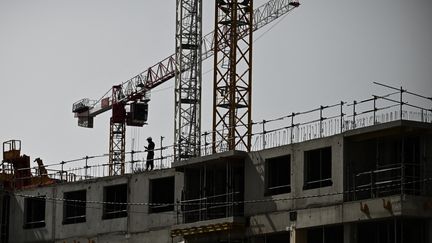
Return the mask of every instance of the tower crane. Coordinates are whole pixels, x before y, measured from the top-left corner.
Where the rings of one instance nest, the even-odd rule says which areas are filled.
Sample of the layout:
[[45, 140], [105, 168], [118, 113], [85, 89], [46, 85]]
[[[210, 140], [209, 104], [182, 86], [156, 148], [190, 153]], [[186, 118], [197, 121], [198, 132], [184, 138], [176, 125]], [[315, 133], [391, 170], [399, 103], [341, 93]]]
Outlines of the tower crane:
[[[195, 43], [201, 46], [201, 48], [194, 49], [193, 55], [189, 52], [182, 52], [183, 58], [181, 65], [178, 64], [179, 59], [176, 55], [178, 51], [126, 81], [118, 85], [114, 85], [103, 97], [97, 100], [86, 98], [79, 100], [72, 105], [72, 111], [78, 120], [78, 125], [82, 127], [93, 128], [94, 122], [94, 117], [110, 110], [113, 112], [110, 120], [109, 174], [112, 175], [124, 174], [125, 152], [125, 139], [126, 125], [142, 127], [147, 122], [148, 106], [151, 90], [176, 76], [181, 76], [186, 70], [192, 75], [202, 75], [195, 73], [201, 70], [190, 71], [192, 65], [197, 61], [199, 66], [201, 61], [205, 60], [213, 55], [215, 49], [221, 50], [227, 47], [228, 43], [218, 41], [215, 48], [215, 33], [211, 32], [202, 37], [201, 41]], [[299, 6], [298, 0], [270, 0], [253, 11], [252, 20], [252, 31], [258, 30]], [[179, 160], [183, 155], [186, 157], [197, 156], [198, 152], [190, 153], [187, 151], [195, 151], [199, 150], [200, 143], [195, 141], [192, 145], [190, 140], [183, 140], [174, 142], [177, 144], [184, 144], [184, 148], [178, 147], [175, 160]], [[176, 130], [176, 133], [191, 127], [198, 128], [194, 130], [194, 136], [200, 132], [199, 126], [200, 118], [200, 112], [195, 110], [198, 106], [193, 106], [189, 111], [194, 115], [183, 128]], [[180, 102], [186, 103], [192, 101], [187, 99], [182, 99], [181, 92], [176, 99], [178, 114], [183, 113]], [[195, 96], [192, 104], [200, 104], [200, 96]], [[194, 90], [200, 89], [200, 79], [195, 81]], [[188, 46], [183, 43], [177, 41], [176, 48]], [[245, 37], [249, 32], [242, 32], [239, 37]], [[176, 38], [181, 38], [181, 34], [177, 29]], [[177, 4], [177, 10], [179, 11], [179, 6], [183, 7], [185, 6]], [[176, 134], [175, 138], [181, 140], [180, 136]], [[180, 17], [187, 17], [187, 15], [181, 15]], [[195, 146], [192, 150], [189, 146]], [[195, 5], [194, 8], [202, 6]], [[194, 0], [197, 2], [202, 0]], [[191, 59], [192, 55], [195, 59]], [[180, 87], [176, 84], [176, 88]], [[188, 2], [195, 2], [191, 0]]]

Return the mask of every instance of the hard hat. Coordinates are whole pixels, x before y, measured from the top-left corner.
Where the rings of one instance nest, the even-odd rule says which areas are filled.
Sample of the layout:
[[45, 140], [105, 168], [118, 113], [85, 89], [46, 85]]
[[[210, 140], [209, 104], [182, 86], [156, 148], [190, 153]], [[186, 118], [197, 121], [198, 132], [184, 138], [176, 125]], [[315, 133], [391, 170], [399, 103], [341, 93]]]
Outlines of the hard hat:
[[147, 140], [152, 140], [152, 137], [148, 137]]

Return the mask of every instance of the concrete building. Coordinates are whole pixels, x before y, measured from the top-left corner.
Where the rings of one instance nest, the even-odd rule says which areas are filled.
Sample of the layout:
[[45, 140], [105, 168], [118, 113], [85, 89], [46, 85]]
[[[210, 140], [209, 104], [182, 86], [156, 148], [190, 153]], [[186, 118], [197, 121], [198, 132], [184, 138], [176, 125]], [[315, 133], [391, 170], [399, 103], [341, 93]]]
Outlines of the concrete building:
[[432, 242], [432, 123], [398, 120], [390, 122], [347, 131], [331, 136], [252, 152], [230, 151], [201, 157], [175, 163], [168, 169], [35, 187], [2, 194], [2, 242], [57, 242], [61, 243], [144, 242], [188, 242], [192, 243], [211, 242], [246, 242], [255, 243], [274, 242], [313, 243], [332, 242], [337, 243]]

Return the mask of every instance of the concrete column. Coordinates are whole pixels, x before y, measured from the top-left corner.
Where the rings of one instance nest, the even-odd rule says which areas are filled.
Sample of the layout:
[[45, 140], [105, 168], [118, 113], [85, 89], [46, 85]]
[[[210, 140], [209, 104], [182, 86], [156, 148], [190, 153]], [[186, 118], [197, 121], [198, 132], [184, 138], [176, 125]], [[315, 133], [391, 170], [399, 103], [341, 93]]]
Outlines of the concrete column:
[[346, 243], [357, 243], [357, 233], [356, 224], [352, 224], [354, 223], [350, 224], [344, 224], [343, 228], [344, 240], [343, 242]]
[[290, 229], [290, 243], [306, 243], [307, 241], [307, 231], [304, 229], [296, 229], [296, 227], [295, 226], [291, 226]]

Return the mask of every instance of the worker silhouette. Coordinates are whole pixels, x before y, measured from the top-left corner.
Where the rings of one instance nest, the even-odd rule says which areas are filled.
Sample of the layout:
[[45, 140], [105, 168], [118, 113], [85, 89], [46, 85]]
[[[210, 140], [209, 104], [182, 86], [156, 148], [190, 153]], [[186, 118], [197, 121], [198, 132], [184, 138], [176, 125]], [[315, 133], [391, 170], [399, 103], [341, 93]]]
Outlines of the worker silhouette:
[[146, 166], [146, 170], [149, 170], [149, 166], [152, 171], [154, 167], [154, 153], [155, 143], [153, 142], [151, 137], [149, 137], [147, 138], [148, 146], [145, 146], [145, 148], [147, 152]]

